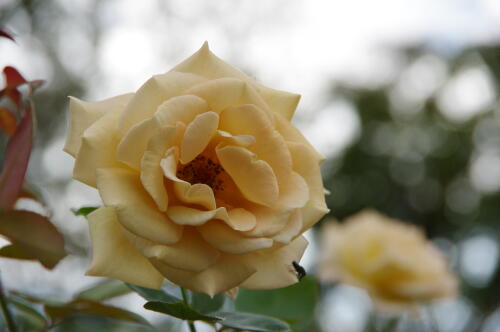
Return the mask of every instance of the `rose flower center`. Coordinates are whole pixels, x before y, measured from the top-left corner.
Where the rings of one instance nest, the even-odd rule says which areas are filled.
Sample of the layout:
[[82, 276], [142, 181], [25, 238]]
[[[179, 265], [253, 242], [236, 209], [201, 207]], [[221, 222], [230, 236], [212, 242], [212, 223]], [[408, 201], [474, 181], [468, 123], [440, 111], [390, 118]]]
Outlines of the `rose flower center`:
[[214, 192], [224, 190], [223, 181], [219, 176], [224, 172], [224, 168], [219, 164], [215, 162], [211, 159], [202, 155], [199, 155], [193, 160], [185, 165], [179, 167], [177, 171], [177, 177], [192, 184], [201, 183], [210, 186]]

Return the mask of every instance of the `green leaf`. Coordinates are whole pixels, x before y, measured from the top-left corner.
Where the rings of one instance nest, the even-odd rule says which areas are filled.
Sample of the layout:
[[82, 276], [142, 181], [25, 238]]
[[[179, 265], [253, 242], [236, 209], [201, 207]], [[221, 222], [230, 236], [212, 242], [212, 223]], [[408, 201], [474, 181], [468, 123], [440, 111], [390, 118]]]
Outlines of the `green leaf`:
[[239, 312], [219, 312], [216, 314], [224, 320], [217, 322], [223, 326], [236, 329], [253, 331], [262, 332], [287, 332], [291, 331], [290, 326], [285, 322], [275, 318], [263, 315]]
[[34, 325], [38, 327], [39, 329], [43, 327], [47, 326], [47, 320], [43, 314], [33, 307], [33, 305], [21, 297], [13, 295], [10, 295], [8, 299], [9, 303], [11, 303], [15, 309], [17, 315], [22, 314], [24, 318], [30, 321]]
[[142, 287], [127, 283], [126, 285], [142, 297], [148, 301], [158, 302], [162, 302], [170, 304], [182, 303], [182, 300], [174, 296], [173, 296], [162, 290], [158, 290]]
[[196, 310], [202, 313], [211, 313], [221, 309], [224, 304], [225, 300], [225, 294], [218, 294], [212, 298], [208, 295], [200, 293], [191, 292], [191, 306]]
[[138, 315], [129, 311], [108, 305], [103, 304], [93, 301], [81, 299], [78, 299], [61, 306], [45, 305], [45, 312], [51, 319], [53, 324], [57, 324], [66, 319], [75, 315], [82, 315], [99, 316], [150, 326], [150, 325], [145, 319]]
[[13, 210], [9, 211], [0, 211], [0, 233], [10, 239], [11, 245], [4, 249], [0, 254], [5, 254], [5, 257], [25, 259], [36, 259], [45, 267], [51, 269], [66, 255], [64, 248], [64, 240], [62, 236], [50, 221], [46, 217], [30, 211]]
[[96, 301], [101, 301], [126, 294], [132, 291], [126, 284], [122, 282], [117, 280], [107, 279], [100, 282], [91, 287], [84, 290], [75, 296], [81, 299], [86, 299]]
[[316, 280], [310, 276], [306, 276], [299, 282], [291, 286], [284, 288], [272, 290], [252, 290], [240, 289], [238, 296], [235, 301], [235, 307], [237, 311], [248, 312], [267, 315], [285, 320], [291, 323], [297, 328], [303, 328], [309, 324], [314, 318], [315, 308], [319, 298], [319, 286]]
[[194, 321], [199, 320], [208, 322], [213, 323], [220, 321], [220, 317], [205, 315], [199, 312], [188, 306], [184, 302], [176, 303], [168, 303], [156, 301], [150, 301], [145, 304], [143, 308], [150, 310], [162, 313], [184, 320]]
[[71, 210], [75, 216], [82, 216], [86, 217], [86, 216], [99, 208], [100, 207], [93, 206], [90, 206], [86, 207], [82, 207], [78, 209], [71, 209]]

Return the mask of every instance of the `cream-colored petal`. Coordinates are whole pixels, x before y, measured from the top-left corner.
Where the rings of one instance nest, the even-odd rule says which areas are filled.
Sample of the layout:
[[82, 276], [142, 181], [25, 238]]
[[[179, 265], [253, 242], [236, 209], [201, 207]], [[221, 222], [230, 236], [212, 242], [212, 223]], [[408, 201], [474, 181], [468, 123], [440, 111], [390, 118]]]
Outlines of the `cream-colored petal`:
[[256, 143], [247, 148], [256, 154], [258, 159], [266, 161], [271, 167], [278, 180], [278, 184], [287, 181], [292, 168], [292, 160], [285, 141], [281, 135], [274, 129], [274, 125], [267, 117], [264, 111], [261, 110], [253, 105], [243, 105], [235, 107], [229, 107], [221, 113], [219, 129], [227, 131], [235, 135], [250, 135], [255, 137]]
[[119, 139], [116, 129], [116, 121], [119, 115], [119, 111], [112, 111], [107, 113], [91, 125], [83, 134], [80, 148], [77, 155], [73, 171], [73, 178], [93, 187], [96, 187], [96, 171], [98, 168], [117, 167], [126, 167], [117, 161], [115, 154], [116, 149]]
[[189, 124], [186, 128], [181, 145], [180, 154], [180, 159], [181, 163], [186, 164], [191, 161], [206, 148], [217, 130], [219, 119], [218, 113], [213, 112], [208, 112], [197, 115]]
[[293, 210], [278, 210], [269, 208], [262, 206], [257, 206], [250, 209], [253, 215], [255, 215], [257, 222], [255, 227], [246, 233], [246, 235], [258, 237], [262, 236], [271, 237], [283, 230], [287, 223]]
[[117, 279], [144, 287], [159, 289], [161, 286], [164, 278], [151, 264], [148, 260], [137, 251], [128, 240], [123, 232], [124, 230], [117, 220], [117, 217], [112, 207], [102, 207], [88, 215], [89, 228], [92, 240], [92, 262], [91, 266], [87, 272], [88, 275], [108, 277]]
[[286, 225], [281, 231], [272, 237], [275, 241], [285, 244], [287, 244], [298, 235], [301, 233], [303, 225], [302, 216], [302, 211], [299, 209], [295, 209], [290, 216]]
[[119, 222], [127, 229], [131, 232], [152, 241], [162, 244], [172, 244], [177, 242], [182, 236], [182, 227], [170, 221], [166, 215], [158, 210], [155, 203], [144, 189], [139, 179], [139, 174], [134, 171], [122, 169], [116, 169], [109, 168], [105, 169], [99, 169], [97, 173], [97, 186], [102, 199], [105, 205], [115, 207]]
[[118, 129], [123, 136], [131, 127], [140, 122], [153, 116], [160, 104], [171, 98], [181, 94], [190, 87], [205, 81], [204, 77], [189, 73], [184, 73], [173, 71], [167, 72], [169, 73], [154, 76], [145, 83], [134, 95], [123, 112], [118, 123]]
[[160, 162], [160, 167], [162, 168], [164, 176], [173, 182], [174, 186], [174, 191], [178, 199], [185, 203], [201, 205], [207, 209], [212, 210], [216, 209], [216, 201], [212, 190], [207, 184], [196, 184], [192, 185], [189, 183], [180, 179], [176, 176], [178, 156], [177, 149], [176, 147], [171, 147], [166, 153], [164, 158]]
[[[268, 106], [261, 98], [252, 86], [241, 80], [233, 78], [218, 78], [194, 86], [187, 90], [185, 94], [189, 94], [199, 96], [207, 102], [211, 110], [219, 113], [227, 107], [246, 104], [253, 104], [264, 110], [268, 110]], [[268, 111], [266, 114], [272, 122], [272, 117]]]
[[154, 118], [146, 119], [134, 125], [121, 140], [117, 148], [117, 159], [120, 161], [137, 170], [140, 169], [141, 159], [151, 137], [160, 127], [160, 126]]
[[140, 178], [143, 185], [145, 189], [149, 194], [156, 204], [159, 210], [163, 212], [167, 211], [168, 201], [168, 195], [163, 180], [163, 172], [160, 166], [160, 162], [162, 157], [155, 153], [151, 151], [146, 151], [143, 156], [141, 163], [141, 171]]
[[288, 142], [288, 146], [293, 160], [293, 167], [296, 172], [301, 175], [308, 185], [309, 189], [309, 200], [302, 210], [304, 226], [303, 224], [303, 231], [309, 228], [328, 212], [330, 212], [326, 204], [320, 170], [315, 151], [310, 149], [307, 145], [300, 143]]
[[197, 228], [204, 239], [206, 241], [213, 246], [223, 252], [233, 254], [242, 254], [272, 247], [273, 245], [273, 240], [268, 238], [260, 237], [262, 238], [246, 237], [240, 232], [233, 230], [223, 223], [216, 221], [211, 221]]
[[178, 122], [181, 122], [187, 125], [189, 123], [198, 115], [203, 113], [209, 111], [209, 107], [206, 101], [198, 96], [186, 94], [187, 95], [182, 95], [171, 98], [166, 101], [159, 106], [154, 116], [160, 125], [164, 126], [168, 125], [172, 125]]
[[238, 145], [246, 147], [251, 145], [255, 143], [256, 141], [255, 137], [254, 137], [250, 135], [240, 135], [234, 136], [231, 134], [227, 132], [221, 130], [217, 130], [216, 134], [219, 141], [223, 142], [229, 145]]
[[133, 127], [121, 141], [118, 146], [117, 156], [118, 160], [126, 164], [134, 169], [140, 169], [141, 160], [146, 149], [156, 151], [155, 153], [159, 155], [163, 154], [167, 148], [173, 145], [177, 145], [184, 131], [184, 124], [179, 122], [176, 124], [163, 127], [160, 127], [155, 119], [147, 119]]
[[196, 53], [172, 69], [178, 71], [192, 73], [211, 79], [215, 79], [225, 77], [230, 77], [239, 79], [244, 81], [255, 89], [269, 106], [272, 111], [280, 113], [287, 119], [291, 118], [300, 99], [300, 95], [269, 88], [255, 81], [255, 80], [216, 56], [210, 50], [206, 42]]
[[257, 223], [257, 220], [254, 214], [245, 209], [241, 208], [234, 208], [228, 211], [228, 220], [222, 219], [233, 229], [239, 231], [249, 231], [255, 228]]
[[216, 207], [216, 203], [213, 191], [209, 185], [197, 183], [192, 185], [185, 181], [179, 180], [179, 181], [174, 182], [173, 188], [177, 198], [184, 203], [190, 204], [194, 204], [199, 205], [209, 210], [214, 210]]
[[161, 165], [164, 175], [167, 179], [174, 181], [183, 181], [179, 179], [178, 179], [176, 174], [177, 170], [178, 156], [178, 148], [176, 147], [171, 147], [166, 151], [165, 156], [161, 161], [160, 165]]
[[125, 233], [133, 245], [147, 258], [156, 259], [173, 268], [193, 272], [200, 272], [206, 269], [215, 263], [220, 256], [220, 252], [204, 241], [197, 231], [193, 229], [185, 229], [182, 237], [177, 243], [166, 246], [158, 244], [137, 236], [131, 232], [125, 231]]
[[225, 207], [220, 207], [216, 209], [207, 211], [200, 210], [184, 206], [170, 206], [167, 212], [167, 214], [171, 220], [180, 225], [196, 226], [200, 226], [213, 219], [218, 219], [223, 221], [231, 228], [237, 231], [247, 231], [254, 228], [256, 224], [256, 219], [254, 215], [248, 211], [242, 208], [233, 209], [228, 212]]
[[277, 207], [300, 208], [305, 206], [309, 199], [309, 189], [307, 183], [302, 176], [292, 170], [289, 174], [287, 181], [281, 182], [279, 187], [280, 197], [276, 205]]
[[68, 135], [66, 139], [64, 150], [65, 151], [74, 157], [76, 157], [81, 145], [81, 138], [85, 130], [91, 126], [95, 122], [108, 112], [113, 111], [121, 112], [133, 96], [133, 93], [121, 95], [111, 98], [96, 102], [86, 102], [70, 96], [70, 116], [68, 128]]
[[164, 184], [164, 178], [160, 163], [168, 147], [170, 147], [178, 138], [182, 134], [183, 128], [183, 124], [179, 122], [177, 126], [168, 126], [160, 128], [151, 138], [148, 144], [148, 148], [144, 153], [141, 162], [141, 181], [144, 187], [156, 203], [160, 211], [165, 212], [168, 205], [168, 196], [166, 188]]
[[181, 122], [177, 122], [177, 123], [159, 128], [151, 137], [148, 142], [147, 146], [147, 150], [153, 152], [158, 155], [163, 156], [166, 154], [167, 150], [173, 146], [178, 146], [180, 143], [184, 133], [185, 129], [185, 125]]
[[179, 123], [187, 124], [191, 122], [196, 116], [208, 111], [208, 105], [204, 100], [196, 96], [190, 95], [180, 95], [167, 100], [160, 105], [153, 117], [145, 119], [133, 125], [122, 139], [118, 147], [118, 159], [135, 169], [139, 169], [142, 155], [148, 144], [151, 138], [158, 129], [165, 126], [179, 126]]
[[224, 170], [230, 175], [234, 182], [245, 198], [253, 202], [264, 205], [270, 206], [278, 200], [279, 196], [279, 189], [276, 177], [270, 165], [266, 162], [262, 160], [257, 160], [255, 155], [245, 148], [237, 146], [226, 146], [216, 148], [217, 156]]
[[271, 88], [265, 86], [257, 82], [256, 87], [257, 90], [264, 100], [269, 106], [271, 110], [279, 114], [289, 121], [291, 120], [294, 114], [296, 108], [300, 100], [301, 96], [297, 94]]
[[167, 213], [168, 217], [174, 222], [179, 225], [195, 226], [199, 226], [205, 223], [215, 217], [219, 209], [207, 211], [204, 211], [184, 206], [169, 206]]
[[274, 250], [268, 250], [260, 252], [255, 252], [242, 256], [242, 261], [255, 268], [257, 272], [240, 285], [241, 287], [251, 289], [271, 289], [285, 287], [295, 283], [298, 281], [296, 273], [291, 265], [293, 261], [299, 262], [308, 244], [307, 240], [303, 236], [299, 236], [289, 244]]
[[318, 162], [323, 162], [326, 158], [313, 147], [309, 142], [302, 134], [301, 132], [282, 116], [280, 114], [274, 113], [274, 117], [275, 121], [276, 129], [283, 137], [287, 142], [291, 142], [304, 144], [308, 147], [313, 151], [314, 159]]
[[255, 272], [255, 268], [241, 263], [240, 255], [221, 254], [217, 262], [200, 273], [195, 273], [173, 268], [155, 259], [151, 260], [154, 266], [169, 280], [175, 284], [189, 289], [195, 292], [204, 293], [213, 296], [219, 293], [224, 292], [238, 286]]
[[241, 80], [245, 80], [249, 78], [247, 75], [219, 58], [213, 53], [210, 50], [207, 42], [206, 41], [199, 50], [191, 56], [176, 66], [171, 70], [182, 72], [191, 73], [202, 76], [208, 79], [214, 79], [224, 77], [230, 77], [237, 78]]

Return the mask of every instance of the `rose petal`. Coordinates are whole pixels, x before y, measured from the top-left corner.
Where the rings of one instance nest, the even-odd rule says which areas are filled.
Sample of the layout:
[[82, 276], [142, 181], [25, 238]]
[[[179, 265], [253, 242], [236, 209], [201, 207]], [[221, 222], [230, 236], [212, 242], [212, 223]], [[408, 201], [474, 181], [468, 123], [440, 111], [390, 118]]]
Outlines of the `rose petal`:
[[302, 217], [302, 213], [300, 209], [295, 209], [290, 216], [286, 225], [283, 230], [278, 233], [271, 238], [276, 241], [285, 244], [287, 244], [298, 235], [301, 233], [303, 225]]
[[151, 197], [155, 202], [159, 210], [163, 212], [167, 211], [168, 201], [168, 194], [163, 182], [163, 172], [160, 166], [161, 156], [151, 151], [146, 151], [143, 156], [141, 163], [141, 173], [140, 178], [142, 183], [144, 187]]
[[249, 146], [255, 143], [256, 141], [255, 137], [254, 137], [250, 135], [240, 135], [234, 136], [231, 134], [227, 132], [221, 130], [217, 130], [216, 134], [219, 141], [223, 142], [229, 145], [239, 145], [245, 147]]
[[153, 200], [149, 196], [140, 183], [138, 174], [133, 171], [122, 169], [99, 169], [97, 173], [97, 186], [102, 199], [105, 205], [115, 207], [119, 222], [127, 229], [131, 232], [140, 236], [162, 244], [172, 244], [177, 242], [182, 235], [182, 227], [170, 221], [166, 215], [158, 211]]
[[183, 131], [182, 125], [184, 124], [180, 123], [176, 126], [169, 126], [160, 128], [150, 139], [147, 150], [145, 151], [141, 161], [141, 181], [144, 187], [156, 203], [160, 211], [166, 211], [168, 204], [168, 198], [167, 191], [164, 184], [164, 178], [160, 163], [168, 147], [170, 147], [173, 143]]
[[215, 221], [211, 221], [197, 228], [205, 241], [206, 241], [214, 247], [226, 253], [235, 254], [242, 254], [272, 247], [273, 245], [273, 240], [268, 238], [258, 238], [244, 237], [242, 233], [231, 229], [225, 224]]
[[216, 201], [212, 190], [208, 185], [202, 184], [196, 184], [192, 185], [189, 183], [180, 179], [176, 176], [178, 156], [177, 155], [177, 147], [172, 147], [166, 152], [165, 157], [160, 162], [160, 167], [162, 168], [164, 176], [168, 179], [174, 182], [174, 191], [177, 197], [183, 202], [193, 204], [198, 204], [210, 210], [214, 210], [216, 207]]
[[300, 100], [301, 96], [297, 94], [275, 89], [267, 87], [259, 83], [256, 83], [256, 88], [258, 92], [269, 106], [271, 110], [279, 114], [289, 121], [291, 120], [293, 116], [297, 106]]
[[302, 210], [303, 218], [303, 231], [309, 228], [318, 220], [329, 211], [325, 201], [324, 190], [320, 170], [315, 151], [310, 149], [307, 145], [299, 143], [288, 142], [288, 147], [293, 159], [293, 167], [296, 172], [302, 176], [307, 183], [309, 190], [309, 200]]
[[247, 148], [256, 154], [258, 159], [266, 161], [271, 167], [280, 185], [289, 180], [289, 175], [292, 169], [292, 160], [285, 141], [281, 135], [274, 129], [273, 124], [267, 117], [265, 112], [252, 105], [244, 105], [235, 107], [229, 107], [221, 113], [219, 129], [227, 131], [235, 135], [250, 135], [256, 137], [256, 143]]
[[309, 189], [307, 184], [303, 177], [297, 173], [293, 171], [291, 171], [288, 176], [288, 180], [281, 183], [279, 189], [280, 193], [280, 197], [276, 204], [276, 208], [301, 208], [305, 206], [309, 199]]
[[248, 211], [242, 208], [233, 209], [228, 212], [225, 207], [221, 207], [214, 210], [204, 211], [184, 206], [170, 206], [167, 212], [167, 214], [171, 220], [180, 225], [200, 226], [213, 219], [223, 220], [230, 228], [239, 231], [247, 231], [253, 229], [256, 224], [256, 219], [254, 215]]
[[195, 292], [208, 294], [209, 296], [213, 296], [219, 293], [224, 292], [238, 286], [245, 280], [251, 276], [256, 271], [253, 267], [241, 263], [240, 255], [221, 254], [217, 262], [206, 269], [199, 273], [195, 273], [173, 268], [157, 260], [153, 259], [151, 261], [156, 268], [169, 280], [177, 285], [187, 288]]
[[105, 113], [105, 115], [93, 123], [90, 127], [85, 130], [81, 140], [81, 145], [77, 154], [73, 172], [73, 177], [82, 182], [93, 187], [96, 187], [96, 170], [99, 168], [115, 168], [124, 167], [116, 159], [114, 153], [119, 140], [116, 128], [116, 122], [119, 116], [119, 111], [113, 111]]
[[251, 230], [246, 232], [246, 235], [251, 236], [259, 237], [260, 236], [265, 236], [267, 237], [272, 236], [283, 230], [287, 223], [289, 219], [292, 212], [291, 210], [278, 210], [262, 206], [255, 207], [251, 207], [250, 210], [255, 217], [258, 221], [255, 227]]
[[88, 275], [109, 277], [138, 285], [144, 287], [159, 289], [161, 286], [164, 278], [151, 264], [148, 260], [137, 251], [128, 240], [123, 232], [124, 230], [117, 220], [117, 217], [112, 207], [102, 207], [88, 215], [89, 226], [92, 239], [92, 262], [91, 266], [87, 272]]
[[226, 146], [224, 147], [217, 147], [216, 152], [219, 160], [224, 169], [231, 177], [245, 198], [253, 202], [267, 206], [270, 206], [278, 200], [279, 196], [279, 189], [276, 177], [270, 165], [266, 162], [262, 160], [257, 160], [255, 154], [242, 147], [236, 146]]
[[314, 154], [314, 158], [318, 163], [324, 161], [326, 158], [316, 150], [302, 134], [301, 132], [282, 116], [276, 113], [274, 115], [276, 129], [283, 137], [287, 142], [301, 143], [307, 146]]
[[150, 139], [155, 131], [164, 126], [172, 126], [176, 125], [180, 122], [184, 124], [189, 124], [198, 115], [208, 111], [208, 105], [204, 100], [196, 96], [190, 95], [182, 95], [170, 99], [161, 104], [152, 118], [146, 119], [134, 125], [122, 139], [118, 147], [118, 159], [133, 168], [138, 169], [140, 165], [140, 161]]
[[208, 43], [204, 43], [200, 50], [174, 68], [173, 70], [183, 72], [193, 73], [211, 79], [215, 79], [225, 77], [237, 78], [244, 81], [251, 86], [256, 89], [263, 99], [269, 106], [272, 111], [279, 113], [290, 120], [300, 99], [300, 95], [269, 88], [259, 83], [236, 68], [219, 58], [209, 50]]
[[129, 232], [125, 233], [133, 245], [137, 248], [148, 258], [153, 258], [173, 268], [183, 270], [194, 272], [200, 272], [206, 269], [215, 263], [220, 256], [220, 252], [215, 249], [203, 240], [203, 238], [194, 230], [185, 229], [182, 238], [176, 243], [168, 246], [160, 245], [135, 235]]
[[[211, 110], [219, 113], [227, 107], [246, 104], [253, 104], [264, 110], [268, 110], [268, 107], [255, 90], [255, 89], [244, 81], [234, 78], [218, 78], [194, 86], [187, 90], [186, 89], [186, 94], [190, 94], [198, 96], [204, 99], [208, 103]], [[268, 111], [267, 116], [271, 119]]]
[[207, 112], [202, 114], [197, 115], [191, 123], [186, 128], [181, 145], [180, 154], [180, 159], [181, 163], [186, 164], [191, 161], [206, 148], [218, 127], [219, 117], [217, 113], [213, 112]]
[[220, 208], [215, 210], [205, 211], [200, 210], [184, 206], [169, 206], [167, 213], [168, 217], [174, 222], [179, 225], [195, 226], [199, 226], [205, 223], [215, 217], [220, 210]]
[[70, 116], [68, 129], [68, 133], [64, 149], [64, 150], [75, 158], [80, 148], [82, 135], [84, 131], [105, 114], [110, 111], [116, 111], [121, 112], [133, 96], [133, 93], [121, 95], [98, 102], [86, 102], [70, 96]]
[[207, 209], [212, 210], [216, 208], [216, 203], [213, 191], [209, 186], [205, 184], [201, 184], [197, 183], [192, 185], [185, 181], [179, 180], [178, 182], [174, 182], [174, 191], [178, 199], [184, 203], [189, 204], [196, 204], [201, 206]]
[[116, 158], [121, 162], [136, 170], [140, 170], [141, 159], [151, 137], [160, 127], [156, 120], [153, 117], [142, 121], [134, 125], [121, 140], [118, 144]]
[[171, 71], [165, 74], [155, 75], [144, 84], [135, 94], [125, 109], [118, 123], [118, 129], [123, 136], [130, 128], [136, 124], [144, 120], [152, 117], [160, 104], [171, 98], [179, 95], [192, 86], [206, 80], [204, 78], [194, 74]]
[[198, 96], [186, 94], [169, 99], [160, 105], [155, 113], [155, 117], [162, 126], [168, 125], [172, 125], [178, 122], [182, 122], [187, 125], [198, 115], [203, 113], [209, 111], [209, 107], [206, 101]]
[[278, 249], [261, 252], [250, 253], [242, 256], [242, 260], [246, 264], [255, 268], [258, 271], [240, 285], [242, 288], [254, 289], [271, 289], [285, 287], [298, 282], [297, 276], [292, 266], [293, 261], [299, 262], [308, 244], [307, 240], [303, 236], [299, 236], [289, 244]]

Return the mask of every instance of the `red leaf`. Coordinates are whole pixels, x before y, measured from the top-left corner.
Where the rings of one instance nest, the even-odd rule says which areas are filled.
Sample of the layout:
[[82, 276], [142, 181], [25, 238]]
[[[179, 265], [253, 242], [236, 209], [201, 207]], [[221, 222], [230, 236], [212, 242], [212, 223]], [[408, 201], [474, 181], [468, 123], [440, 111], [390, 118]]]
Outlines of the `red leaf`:
[[13, 135], [16, 129], [17, 124], [15, 116], [13, 115], [11, 111], [6, 108], [4, 108], [0, 107], [0, 130], [3, 130], [9, 137]]
[[31, 108], [28, 107], [14, 134], [10, 139], [7, 145], [2, 173], [0, 175], [0, 209], [5, 210], [10, 210], [14, 205], [21, 191], [31, 152], [33, 141], [33, 121]]
[[51, 222], [46, 217], [30, 211], [10, 210], [12, 211], [4, 211], [0, 212], [0, 234], [8, 238], [12, 244], [5, 247], [0, 250], [0, 254], [5, 254], [6, 257], [24, 259], [36, 259], [45, 267], [51, 269], [66, 255], [64, 248], [64, 240], [62, 236]]
[[14, 88], [22, 84], [27, 83], [27, 82], [24, 78], [15, 68], [10, 66], [6, 66], [3, 71], [4, 75], [6, 79], [6, 84], [7, 88]]
[[15, 40], [12, 36], [12, 35], [6, 32], [5, 30], [1, 29], [0, 30], [0, 37], [8, 38], [9, 39], [15, 42]]

